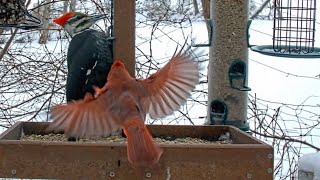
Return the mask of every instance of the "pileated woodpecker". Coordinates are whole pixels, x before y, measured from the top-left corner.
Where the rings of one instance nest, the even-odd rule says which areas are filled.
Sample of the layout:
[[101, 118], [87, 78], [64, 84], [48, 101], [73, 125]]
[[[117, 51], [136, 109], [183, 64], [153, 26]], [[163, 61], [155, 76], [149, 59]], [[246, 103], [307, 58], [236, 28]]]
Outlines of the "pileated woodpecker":
[[94, 94], [94, 86], [101, 88], [106, 83], [108, 74], [113, 63], [111, 38], [104, 32], [89, 28], [97, 21], [104, 18], [104, 15], [99, 15], [91, 16], [78, 12], [69, 12], [53, 20], [54, 22], [63, 27], [63, 28], [72, 38], [68, 47], [67, 60], [68, 73], [67, 73], [66, 96], [67, 102], [75, 100], [83, 99], [87, 92]]
[[[94, 86], [101, 88], [105, 85], [109, 71], [113, 62], [112, 47], [111, 38], [106, 33], [90, 28], [97, 21], [104, 18], [106, 16], [102, 15], [91, 16], [78, 12], [69, 12], [53, 20], [54, 22], [63, 27], [63, 28], [72, 38], [69, 45], [67, 55], [67, 63], [68, 71], [67, 75], [66, 94], [67, 102], [84, 98], [86, 93], [90, 93], [94, 96]], [[75, 137], [69, 137], [68, 141], [76, 141]]]

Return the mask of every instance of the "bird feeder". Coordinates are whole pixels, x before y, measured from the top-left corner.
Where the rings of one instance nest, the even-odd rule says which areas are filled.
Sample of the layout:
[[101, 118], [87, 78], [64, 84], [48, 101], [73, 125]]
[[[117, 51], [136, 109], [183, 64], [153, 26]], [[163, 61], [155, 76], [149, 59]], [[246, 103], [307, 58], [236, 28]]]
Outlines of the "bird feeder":
[[29, 13], [25, 5], [25, 0], [1, 0], [0, 3], [0, 28], [11, 27], [13, 27], [28, 30], [28, 29], [39, 28], [41, 25], [41, 20], [38, 18]]
[[126, 143], [112, 142], [67, 142], [37, 140], [27, 141], [22, 140], [22, 137], [32, 134], [38, 136], [48, 134], [45, 130], [49, 124], [48, 122], [18, 122], [0, 136], [0, 177], [6, 178], [53, 179], [128, 179], [132, 180], [139, 179], [183, 179], [187, 180], [204, 179], [246, 179], [273, 180], [273, 147], [256, 139], [244, 132], [232, 126], [202, 126], [180, 125], [146, 125], [153, 137], [159, 137], [170, 139], [191, 137], [213, 141], [223, 137], [230, 138], [233, 143], [216, 143], [204, 144], [186, 143], [182, 144], [162, 143], [158, 145], [163, 149], [163, 153], [160, 159], [158, 168], [149, 168], [143, 173], [144, 178], [138, 178], [134, 169], [127, 160]]
[[210, 16], [211, 22], [209, 27], [213, 30], [210, 34], [210, 39], [208, 73], [208, 96], [207, 117], [206, 124], [225, 125], [232, 125], [242, 130], [247, 131], [249, 130], [249, 125], [247, 121], [248, 93], [250, 89], [247, 85], [248, 70], [247, 66], [248, 62], [247, 33], [248, 9], [248, 0], [212, 0], [210, 3]]
[[315, 43], [315, 28], [316, 6], [316, 0], [304, 0], [300, 1], [290, 0], [282, 0], [278, 1], [274, 1], [274, 8], [273, 31], [273, 37], [272, 35], [273, 45], [251, 46], [251, 50], [258, 52], [262, 54], [273, 56], [283, 57], [298, 58], [320, 58], [320, 48], [314, 47]]

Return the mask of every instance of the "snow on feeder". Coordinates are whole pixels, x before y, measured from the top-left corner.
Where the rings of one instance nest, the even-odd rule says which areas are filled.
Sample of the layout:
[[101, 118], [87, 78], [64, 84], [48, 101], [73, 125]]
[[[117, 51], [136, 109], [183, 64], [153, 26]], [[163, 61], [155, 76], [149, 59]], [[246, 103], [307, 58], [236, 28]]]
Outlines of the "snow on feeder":
[[[290, 0], [281, 0], [279, 1], [274, 1], [274, 8], [273, 31], [273, 44], [271, 45], [251, 46], [251, 50], [258, 52], [262, 54], [273, 56], [295, 58], [320, 58], [320, 48], [314, 47], [315, 43], [315, 28], [316, 6], [316, 0], [304, 0], [300, 1]], [[251, 22], [250, 21], [248, 27], [249, 27]]]
[[0, 28], [11, 27], [13, 27], [28, 30], [28, 29], [39, 28], [41, 25], [41, 20], [38, 18], [29, 13], [26, 9], [25, 2], [25, 0], [0, 0]]

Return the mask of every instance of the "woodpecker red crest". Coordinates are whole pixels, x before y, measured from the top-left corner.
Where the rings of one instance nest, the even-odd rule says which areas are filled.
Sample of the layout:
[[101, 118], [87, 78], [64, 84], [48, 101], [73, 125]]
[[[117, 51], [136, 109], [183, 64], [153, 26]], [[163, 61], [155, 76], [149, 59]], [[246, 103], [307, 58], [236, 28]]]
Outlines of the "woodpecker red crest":
[[75, 12], [69, 12], [65, 14], [64, 15], [53, 20], [53, 22], [54, 22], [59, 25], [61, 26], [65, 26], [64, 25], [70, 18], [74, 16]]

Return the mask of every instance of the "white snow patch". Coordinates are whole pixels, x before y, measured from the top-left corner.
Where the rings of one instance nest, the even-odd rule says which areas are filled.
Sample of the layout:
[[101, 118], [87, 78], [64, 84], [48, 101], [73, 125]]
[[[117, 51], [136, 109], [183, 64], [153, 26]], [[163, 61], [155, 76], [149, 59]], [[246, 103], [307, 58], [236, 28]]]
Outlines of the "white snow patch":
[[318, 153], [311, 153], [303, 155], [299, 160], [299, 170], [306, 171], [306, 172], [310, 172], [314, 173], [314, 180], [320, 180], [320, 152], [316, 152]]

